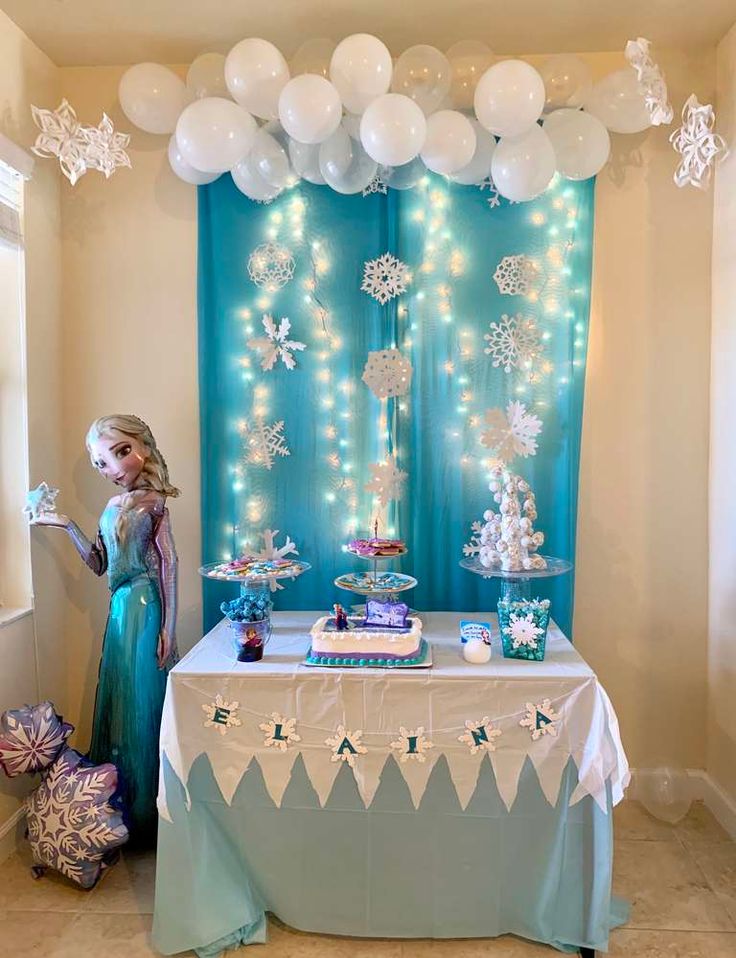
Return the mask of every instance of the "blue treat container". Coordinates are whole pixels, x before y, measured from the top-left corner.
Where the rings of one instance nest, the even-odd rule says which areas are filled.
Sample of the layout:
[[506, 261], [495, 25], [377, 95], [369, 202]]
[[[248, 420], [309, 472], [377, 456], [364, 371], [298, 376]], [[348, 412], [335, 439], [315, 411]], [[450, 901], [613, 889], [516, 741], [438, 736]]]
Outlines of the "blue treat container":
[[499, 625], [504, 657], [537, 661], [541, 661], [545, 658], [546, 638], [550, 615], [550, 600], [537, 599], [524, 600], [499, 600], [497, 607]]

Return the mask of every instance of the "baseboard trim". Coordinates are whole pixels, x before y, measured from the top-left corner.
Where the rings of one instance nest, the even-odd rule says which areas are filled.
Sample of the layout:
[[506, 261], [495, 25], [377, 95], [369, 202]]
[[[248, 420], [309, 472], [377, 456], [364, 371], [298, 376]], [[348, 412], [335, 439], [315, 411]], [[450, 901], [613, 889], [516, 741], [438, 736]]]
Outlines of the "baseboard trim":
[[25, 816], [25, 811], [22, 805], [7, 820], [0, 825], [0, 862], [2, 862], [12, 854], [17, 849], [18, 827]]
[[[690, 793], [692, 801], [702, 801], [731, 838], [736, 840], [736, 802], [704, 769], [686, 769], [690, 787]], [[637, 796], [637, 783], [638, 769], [631, 769], [631, 783], [626, 793], [628, 798], [636, 800]]]

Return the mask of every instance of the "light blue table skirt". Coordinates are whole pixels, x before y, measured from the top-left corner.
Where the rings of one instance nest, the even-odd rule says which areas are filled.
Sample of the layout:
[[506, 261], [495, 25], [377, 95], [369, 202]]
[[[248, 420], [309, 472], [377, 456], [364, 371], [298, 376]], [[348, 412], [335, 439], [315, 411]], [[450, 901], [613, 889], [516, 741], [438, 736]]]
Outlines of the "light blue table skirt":
[[610, 928], [626, 921], [627, 905], [611, 898], [613, 839], [610, 795], [607, 815], [588, 796], [571, 808], [567, 805], [578, 779], [572, 759], [564, 772], [557, 807], [548, 805], [529, 759], [523, 768], [516, 801], [508, 813], [498, 793], [491, 764], [484, 757], [476, 792], [463, 813], [443, 757], [437, 762], [418, 810], [414, 810], [407, 786], [392, 757], [388, 761], [372, 805], [365, 810], [349, 768], [342, 766], [324, 810], [298, 757], [280, 809], [269, 798], [257, 761], [250, 764], [229, 807], [223, 800], [205, 755], [194, 762], [188, 784], [192, 807], [187, 811], [184, 790], [167, 764], [165, 770], [169, 812], [173, 823], [160, 819], [153, 942], [164, 955], [195, 948], [202, 958], [217, 955], [225, 948], [265, 939], [265, 911], [272, 912], [287, 925], [306, 931], [353, 936], [451, 938], [491, 937], [509, 933], [546, 943], [568, 953], [582, 946], [606, 951]]

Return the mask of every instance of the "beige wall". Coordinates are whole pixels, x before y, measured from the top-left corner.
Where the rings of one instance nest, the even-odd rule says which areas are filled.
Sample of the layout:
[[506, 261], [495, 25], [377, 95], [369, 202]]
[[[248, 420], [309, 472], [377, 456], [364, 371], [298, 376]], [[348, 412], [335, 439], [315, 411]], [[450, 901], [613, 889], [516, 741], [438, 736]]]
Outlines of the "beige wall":
[[[734, 728], [734, 703], [736, 699], [736, 505], [733, 498], [736, 487], [736, 319], [736, 155], [735, 151], [717, 168], [714, 202], [712, 291], [713, 296], [711, 374], [710, 525], [709, 651], [708, 770], [715, 780], [736, 798], [736, 732]], [[736, 24], [719, 45], [717, 53], [717, 128], [734, 149], [736, 145]]]

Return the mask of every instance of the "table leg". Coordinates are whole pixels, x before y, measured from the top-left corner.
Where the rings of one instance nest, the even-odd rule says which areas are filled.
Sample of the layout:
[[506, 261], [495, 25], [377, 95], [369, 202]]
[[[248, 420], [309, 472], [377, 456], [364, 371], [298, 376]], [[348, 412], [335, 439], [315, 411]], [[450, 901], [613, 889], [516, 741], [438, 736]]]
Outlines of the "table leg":
[[586, 947], [580, 947], [579, 951], [579, 955], [583, 958], [595, 958], [596, 953], [594, 949]]

